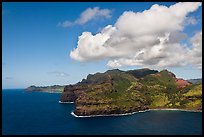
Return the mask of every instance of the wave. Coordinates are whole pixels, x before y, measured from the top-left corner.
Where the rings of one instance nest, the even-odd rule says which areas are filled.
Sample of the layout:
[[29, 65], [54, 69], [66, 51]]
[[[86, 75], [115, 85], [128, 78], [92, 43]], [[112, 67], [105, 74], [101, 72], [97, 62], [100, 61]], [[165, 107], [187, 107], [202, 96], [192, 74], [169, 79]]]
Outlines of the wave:
[[97, 115], [83, 116], [79, 116], [77, 115], [73, 112], [71, 112], [71, 116], [72, 115], [75, 117], [93, 117], [106, 116], [118, 116], [131, 115], [135, 113], [139, 113], [137, 112], [128, 113], [120, 114], [115, 114], [101, 115]]
[[71, 103], [75, 103], [73, 102], [65, 102], [59, 101], [60, 104]]
[[73, 115], [73, 116], [78, 118], [85, 117], [83, 118], [90, 117], [94, 117], [109, 116], [120, 116], [133, 115], [133, 114], [146, 112], [153, 111], [163, 110], [174, 111], [178, 111], [193, 112], [203, 112], [201, 111], [191, 110], [179, 109], [175, 109], [165, 108], [167, 109], [163, 108], [165, 109], [151, 109], [140, 111], [133, 112], [129, 113], [119, 114], [115, 114], [101, 115], [96, 115], [84, 116], [80, 116], [76, 115], [72, 110], [71, 115]]
[[202, 112], [202, 110], [191, 110], [183, 109], [169, 108], [165, 108], [161, 109], [148, 109], [151, 111], [155, 111], [153, 110], [159, 111], [157, 110], [162, 110], [175, 111], [179, 111], [192, 112]]

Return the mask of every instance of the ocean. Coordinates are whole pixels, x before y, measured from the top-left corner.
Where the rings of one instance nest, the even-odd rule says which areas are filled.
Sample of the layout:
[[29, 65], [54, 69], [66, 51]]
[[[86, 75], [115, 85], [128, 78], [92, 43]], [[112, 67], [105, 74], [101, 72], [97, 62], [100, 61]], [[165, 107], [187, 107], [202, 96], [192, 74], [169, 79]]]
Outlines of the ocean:
[[202, 135], [202, 112], [190, 112], [178, 111], [160, 110], [143, 112], [125, 116], [116, 116], [96, 117], [80, 118], [74, 117], [71, 113], [74, 109], [74, 104], [59, 104], [60, 94], [58, 93], [34, 92], [27, 92], [22, 89], [10, 89], [2, 90], [2, 134], [5, 135]]

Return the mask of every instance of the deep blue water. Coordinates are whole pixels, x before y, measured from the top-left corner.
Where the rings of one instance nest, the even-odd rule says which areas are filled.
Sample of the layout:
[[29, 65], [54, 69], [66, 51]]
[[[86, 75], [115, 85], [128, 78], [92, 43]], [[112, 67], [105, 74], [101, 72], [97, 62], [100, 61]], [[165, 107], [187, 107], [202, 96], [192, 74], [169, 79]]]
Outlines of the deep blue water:
[[58, 102], [61, 94], [53, 93], [34, 92], [28, 93], [21, 89], [17, 90], [2, 90], [2, 125], [3, 135], [10, 134], [38, 134], [36, 135], [43, 134], [47, 135], [56, 134], [62, 135], [63, 134], [96, 134], [100, 135], [113, 134], [134, 134], [138, 135], [153, 134], [165, 135], [170, 134], [202, 134], [202, 113], [191, 112], [171, 111], [153, 111], [141, 113], [137, 113], [133, 115], [125, 116], [120, 116], [80, 118], [73, 117], [70, 113], [74, 108], [74, 104], [59, 104]]

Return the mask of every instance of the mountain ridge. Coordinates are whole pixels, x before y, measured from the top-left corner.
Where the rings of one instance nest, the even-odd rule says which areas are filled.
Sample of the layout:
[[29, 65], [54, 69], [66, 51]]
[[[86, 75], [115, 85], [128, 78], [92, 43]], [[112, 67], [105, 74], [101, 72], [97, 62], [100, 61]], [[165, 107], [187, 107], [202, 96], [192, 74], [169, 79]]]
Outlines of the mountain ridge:
[[132, 70], [124, 71], [117, 69], [107, 71], [103, 73], [89, 74], [86, 79], [83, 79], [82, 81], [72, 85], [66, 85], [60, 99], [61, 102], [75, 102], [75, 107], [74, 114], [80, 116], [102, 115], [115, 114], [121, 114], [128, 113], [150, 109], [156, 109], [167, 108], [171, 109], [174, 108], [192, 110], [202, 110], [202, 84], [193, 84], [185, 80], [180, 78], [176, 78], [176, 75], [171, 72], [167, 70], [158, 71], [145, 68], [145, 69]]

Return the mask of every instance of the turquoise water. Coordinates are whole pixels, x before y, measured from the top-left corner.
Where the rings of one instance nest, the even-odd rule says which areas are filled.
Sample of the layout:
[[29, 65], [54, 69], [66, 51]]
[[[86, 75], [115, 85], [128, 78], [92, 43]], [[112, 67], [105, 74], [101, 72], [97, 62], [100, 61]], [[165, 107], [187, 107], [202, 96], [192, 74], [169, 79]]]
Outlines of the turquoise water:
[[193, 112], [171, 111], [164, 110], [162, 111], [153, 111], [145, 112], [127, 116], [115, 116], [101, 117], [79, 118], [74, 117], [70, 114], [74, 108], [74, 104], [59, 104], [58, 102], [61, 94], [53, 93], [34, 92], [28, 93], [21, 89], [17, 89], [15, 90], [2, 90], [2, 131], [3, 135], [11, 134], [20, 135], [28, 134], [29, 135], [72, 135], [72, 134], [76, 135], [86, 134], [91, 135], [95, 134], [100, 135], [108, 135], [106, 134], [117, 135], [125, 134], [134, 135], [145, 135], [152, 134], [161, 135], [182, 134], [187, 135], [191, 134], [197, 135], [202, 134], [202, 112]]

